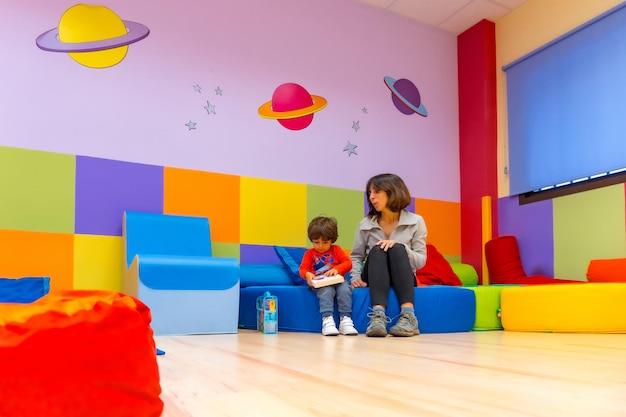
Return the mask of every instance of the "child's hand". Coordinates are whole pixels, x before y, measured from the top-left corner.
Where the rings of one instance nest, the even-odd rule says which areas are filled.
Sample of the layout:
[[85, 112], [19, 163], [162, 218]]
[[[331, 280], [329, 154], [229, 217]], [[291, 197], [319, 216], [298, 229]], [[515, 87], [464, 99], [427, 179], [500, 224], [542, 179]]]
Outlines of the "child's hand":
[[334, 276], [338, 274], [338, 271], [334, 268], [333, 268], [324, 273], [325, 276]]
[[309, 287], [313, 286], [312, 285], [312, 281], [315, 276], [314, 274], [310, 272], [306, 272], [305, 277], [306, 280]]

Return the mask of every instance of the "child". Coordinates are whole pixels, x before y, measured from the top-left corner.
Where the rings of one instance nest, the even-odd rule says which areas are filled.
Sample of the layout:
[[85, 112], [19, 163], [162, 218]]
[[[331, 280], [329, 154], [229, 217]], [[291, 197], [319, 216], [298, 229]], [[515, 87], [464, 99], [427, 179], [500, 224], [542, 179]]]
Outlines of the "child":
[[[353, 288], [347, 280], [340, 283], [316, 288], [312, 286], [314, 277], [321, 275], [328, 276], [345, 275], [352, 269], [352, 262], [340, 246], [334, 244], [338, 237], [337, 221], [333, 217], [319, 216], [312, 219], [308, 227], [308, 236], [314, 247], [305, 252], [299, 270], [300, 276], [307, 281], [308, 285], [316, 294], [319, 301], [322, 318], [322, 335], [327, 336], [335, 336], [339, 334], [348, 335], [358, 335], [351, 318], [352, 306], [352, 294]], [[336, 297], [340, 318], [339, 330], [337, 329], [333, 316], [335, 299]]]

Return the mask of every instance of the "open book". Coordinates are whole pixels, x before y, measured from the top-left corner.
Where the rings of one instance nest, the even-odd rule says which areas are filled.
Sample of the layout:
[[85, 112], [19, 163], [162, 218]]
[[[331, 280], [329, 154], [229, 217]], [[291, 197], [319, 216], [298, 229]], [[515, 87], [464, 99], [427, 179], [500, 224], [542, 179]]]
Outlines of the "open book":
[[342, 275], [339, 274], [332, 276], [317, 275], [312, 281], [312, 286], [316, 288], [324, 287], [325, 286], [332, 285], [344, 282], [346, 280]]

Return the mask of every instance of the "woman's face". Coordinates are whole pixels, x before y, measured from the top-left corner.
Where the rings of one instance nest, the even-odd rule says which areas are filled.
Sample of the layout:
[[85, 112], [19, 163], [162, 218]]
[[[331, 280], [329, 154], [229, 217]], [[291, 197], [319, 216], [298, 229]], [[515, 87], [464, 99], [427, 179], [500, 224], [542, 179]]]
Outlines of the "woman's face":
[[369, 199], [371, 203], [374, 207], [376, 211], [381, 212], [387, 206], [388, 198], [386, 191], [370, 189]]

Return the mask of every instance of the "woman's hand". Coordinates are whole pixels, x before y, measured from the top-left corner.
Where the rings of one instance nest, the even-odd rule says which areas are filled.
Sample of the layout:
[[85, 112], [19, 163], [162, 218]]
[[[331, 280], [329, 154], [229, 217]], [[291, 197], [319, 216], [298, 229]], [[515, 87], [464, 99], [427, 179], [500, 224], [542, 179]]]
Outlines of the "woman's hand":
[[358, 278], [351, 281], [351, 284], [353, 288], [367, 287], [367, 283], [363, 281], [359, 278]]
[[376, 243], [376, 245], [380, 247], [382, 250], [386, 251], [390, 248], [394, 246], [396, 242], [395, 240], [381, 240]]

